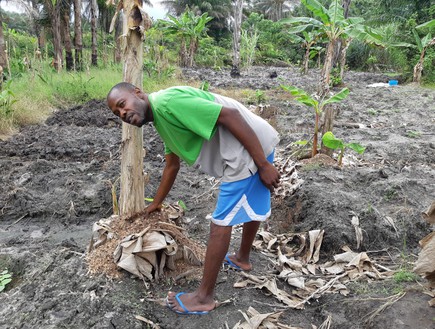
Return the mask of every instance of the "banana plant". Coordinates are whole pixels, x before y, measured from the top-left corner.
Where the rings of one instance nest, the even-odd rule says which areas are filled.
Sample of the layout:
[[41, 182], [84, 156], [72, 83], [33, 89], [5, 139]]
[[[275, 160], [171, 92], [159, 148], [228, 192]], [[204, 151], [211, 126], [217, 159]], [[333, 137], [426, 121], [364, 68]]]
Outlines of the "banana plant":
[[315, 123], [313, 137], [313, 141], [312, 154], [313, 158], [318, 152], [317, 149], [318, 141], [319, 123], [321, 115], [325, 106], [332, 103], [336, 103], [341, 101], [347, 97], [349, 93], [349, 88], [344, 88], [336, 94], [325, 100], [317, 100], [315, 97], [311, 96], [305, 91], [294, 86], [289, 86], [281, 85], [282, 89], [289, 92], [294, 98], [298, 102], [314, 109], [315, 113]]
[[302, 33], [304, 31], [314, 31], [325, 36], [329, 40], [325, 60], [322, 71], [319, 92], [319, 96], [324, 96], [329, 92], [330, 80], [330, 72], [331, 74], [335, 46], [340, 38], [346, 40], [347, 44], [354, 38], [361, 39], [367, 42], [382, 45], [382, 37], [378, 32], [363, 25], [364, 19], [360, 17], [351, 17], [345, 18], [343, 9], [339, 0], [333, 0], [328, 9], [324, 7], [318, 0], [301, 0], [301, 3], [318, 19], [310, 17], [296, 17], [280, 20], [281, 23], [290, 25], [288, 32], [294, 34]]
[[295, 34], [290, 33], [290, 39], [293, 41], [291, 42], [300, 43], [305, 50], [304, 58], [302, 65], [302, 72], [307, 75], [308, 71], [309, 65], [309, 60], [314, 57], [313, 55], [312, 49], [315, 44], [322, 40], [322, 34], [316, 30], [312, 31], [302, 31], [302, 36]]
[[[191, 67], [194, 63], [194, 56], [197, 52], [200, 38], [206, 33], [206, 24], [214, 18], [209, 16], [208, 15], [207, 11], [200, 16], [195, 15], [193, 11], [187, 10], [178, 18], [168, 14], [168, 20], [158, 20], [162, 25], [163, 32], [171, 35], [175, 35], [179, 37], [181, 42], [180, 45], [180, 64], [184, 67]], [[187, 49], [187, 44], [189, 45]]]
[[435, 45], [435, 39], [430, 32], [420, 39], [419, 35], [416, 30], [422, 28], [430, 28], [435, 26], [435, 19], [417, 26], [416, 29], [412, 30], [416, 41], [417, 47], [420, 52], [420, 57], [418, 63], [414, 67], [413, 78], [413, 82], [420, 83], [422, 75], [426, 51], [429, 47]]
[[332, 132], [328, 130], [322, 137], [322, 144], [327, 147], [334, 150], [339, 149], [340, 151], [338, 157], [338, 164], [341, 168], [345, 149], [349, 148], [353, 150], [359, 154], [363, 154], [366, 148], [361, 145], [357, 143], [346, 143], [344, 142], [340, 139], [336, 138]]

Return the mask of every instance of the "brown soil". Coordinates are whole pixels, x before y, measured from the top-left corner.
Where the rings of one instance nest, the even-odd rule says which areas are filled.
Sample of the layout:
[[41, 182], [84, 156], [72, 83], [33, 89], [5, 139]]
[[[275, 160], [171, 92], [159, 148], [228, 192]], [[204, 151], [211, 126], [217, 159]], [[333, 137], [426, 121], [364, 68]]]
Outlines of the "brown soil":
[[[390, 279], [381, 281], [361, 280], [348, 284], [349, 296], [326, 294], [309, 302], [303, 310], [290, 309], [258, 289], [234, 289], [233, 284], [241, 278], [238, 272], [221, 270], [216, 290], [217, 300], [233, 299], [231, 303], [217, 309], [206, 316], [179, 316], [157, 303], [169, 291], [191, 291], [199, 284], [198, 273], [176, 279], [170, 277], [151, 283], [147, 290], [142, 281], [120, 272], [120, 279], [112, 279], [102, 275], [90, 275], [85, 253], [90, 240], [92, 224], [99, 219], [109, 217], [112, 212], [111, 184], [119, 177], [121, 126], [119, 120], [110, 113], [103, 101], [92, 101], [70, 109], [56, 112], [44, 124], [26, 127], [9, 139], [0, 143], [0, 187], [0, 271], [5, 268], [12, 272], [14, 280], [0, 296], [0, 328], [147, 328], [147, 324], [135, 318], [141, 316], [159, 324], [161, 328], [231, 328], [244, 319], [239, 310], [245, 312], [251, 306], [262, 313], [284, 310], [279, 321], [289, 326], [311, 329], [312, 325], [319, 326], [331, 315], [332, 328], [352, 329], [369, 328], [408, 328], [431, 329], [435, 327], [435, 309], [428, 306], [429, 296], [424, 294], [425, 279], [416, 279], [406, 282]], [[421, 214], [435, 198], [435, 91], [412, 85], [371, 88], [369, 84], [389, 81], [383, 74], [348, 72], [344, 78], [352, 93], [340, 105], [334, 134], [347, 142], [357, 142], [367, 147], [364, 156], [357, 156], [348, 150], [342, 169], [329, 160], [308, 160], [298, 165], [299, 175], [305, 182], [294, 195], [274, 200], [273, 215], [266, 226], [272, 233], [301, 232], [316, 229], [326, 230], [321, 252], [321, 261], [328, 261], [346, 245], [357, 252], [355, 231], [350, 219], [357, 214], [363, 233], [363, 243], [359, 249], [381, 264], [394, 270], [411, 271], [419, 250], [418, 241], [433, 229], [421, 219]], [[239, 96], [243, 102], [255, 100], [255, 90], [263, 90], [271, 107], [262, 114], [279, 130], [282, 138], [277, 152], [284, 158], [295, 152], [293, 142], [311, 137], [313, 112], [293, 101], [278, 88], [281, 83], [294, 85], [315, 92], [319, 71], [312, 71], [305, 77], [295, 68], [253, 68], [237, 80], [231, 79], [228, 71], [192, 70], [183, 72], [188, 82], [208, 80], [212, 90]], [[200, 244], [206, 244], [209, 222], [204, 218], [213, 210], [216, 194], [216, 181], [184, 165], [167, 202], [182, 200], [189, 208], [182, 220], [189, 236]], [[146, 186], [145, 197], [153, 197], [163, 168], [163, 146], [152, 125], [144, 128], [144, 140], [147, 153], [143, 169], [150, 174], [150, 183]], [[267, 256], [254, 250], [252, 258], [254, 276], [270, 274], [271, 264]], [[371, 319], [370, 315], [387, 302], [386, 298], [403, 292], [404, 296]], [[236, 247], [240, 239], [240, 229], [235, 229], [231, 249]], [[293, 289], [283, 281], [278, 286], [291, 294]], [[279, 79], [269, 78], [271, 71], [276, 71]]]

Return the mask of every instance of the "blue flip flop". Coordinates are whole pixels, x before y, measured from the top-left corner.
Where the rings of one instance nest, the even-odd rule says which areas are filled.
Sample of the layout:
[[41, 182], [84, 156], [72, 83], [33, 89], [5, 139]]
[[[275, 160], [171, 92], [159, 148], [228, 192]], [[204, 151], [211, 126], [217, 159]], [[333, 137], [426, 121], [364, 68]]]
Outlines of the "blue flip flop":
[[224, 261], [224, 265], [225, 265], [237, 271], [243, 271], [243, 269], [239, 266], [232, 262], [229, 257], [229, 254], [226, 254]]
[[209, 313], [209, 311], [189, 311], [182, 302], [180, 298], [182, 295], [186, 294], [185, 292], [181, 292], [177, 294], [176, 293], [175, 298], [179, 305], [183, 310], [184, 311], [179, 311], [174, 308], [170, 305], [169, 304], [167, 298], [166, 300], [166, 304], [169, 309], [178, 314], [189, 315], [204, 315]]

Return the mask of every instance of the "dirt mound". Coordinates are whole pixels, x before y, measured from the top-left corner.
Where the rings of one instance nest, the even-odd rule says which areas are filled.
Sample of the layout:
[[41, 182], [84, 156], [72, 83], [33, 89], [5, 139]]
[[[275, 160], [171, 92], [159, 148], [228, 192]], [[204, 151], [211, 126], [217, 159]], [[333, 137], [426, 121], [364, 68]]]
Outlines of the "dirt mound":
[[[233, 299], [233, 305], [217, 309], [211, 316], [181, 318], [152, 301], [163, 297], [169, 289], [191, 291], [198, 283], [197, 278], [171, 279], [152, 284], [147, 291], [142, 282], [125, 275], [120, 282], [101, 277], [90, 277], [85, 260], [85, 249], [90, 239], [92, 222], [112, 215], [111, 186], [119, 176], [121, 123], [107, 108], [104, 101], [92, 101], [63, 111], [58, 111], [43, 124], [24, 128], [9, 140], [0, 142], [0, 186], [0, 270], [8, 268], [15, 279], [0, 296], [0, 328], [146, 328], [145, 324], [135, 319], [137, 314], [160, 324], [162, 328], [216, 328], [233, 327], [244, 318], [237, 310], [246, 310], [251, 306], [263, 313], [284, 309], [280, 322], [303, 328], [320, 325], [331, 314], [333, 328], [369, 328], [363, 317], [382, 306], [378, 298], [394, 295], [399, 290], [407, 294], [374, 319], [371, 328], [384, 328], [386, 322], [397, 328], [433, 328], [433, 311], [426, 303], [429, 298], [409, 284], [390, 281], [371, 283], [365, 281], [354, 283], [349, 297], [325, 295], [298, 311], [286, 308], [258, 290], [234, 289], [233, 284], [241, 278], [238, 273], [222, 271], [218, 279], [217, 296], [218, 300]], [[350, 150], [346, 154], [343, 168], [324, 163], [299, 163], [298, 172], [304, 183], [295, 195], [275, 200], [272, 215], [266, 227], [273, 233], [300, 232], [316, 229], [325, 230], [320, 258], [328, 260], [346, 245], [355, 251], [363, 251], [395, 270], [412, 268], [413, 256], [419, 252], [418, 241], [432, 230], [421, 218], [421, 213], [435, 198], [435, 138], [433, 134], [435, 91], [412, 85], [373, 88], [369, 84], [388, 81], [386, 75], [347, 71], [345, 81], [351, 92], [348, 98], [340, 104], [334, 134], [346, 142], [357, 142], [367, 147], [365, 155], [356, 157]], [[293, 142], [311, 138], [314, 113], [293, 101], [278, 88], [280, 84], [296, 85], [312, 92], [317, 88], [318, 71], [313, 70], [306, 77], [293, 67], [250, 68], [237, 79], [231, 79], [228, 70], [216, 71], [205, 69], [184, 70], [187, 79], [208, 80], [211, 91], [227, 89], [229, 93], [239, 88], [265, 91], [267, 102], [275, 109], [266, 114], [282, 135], [277, 153], [284, 158], [294, 152]], [[183, 201], [188, 207], [183, 223], [192, 238], [206, 242], [209, 222], [204, 218], [212, 211], [216, 198], [216, 181], [183, 165], [167, 202]], [[153, 197], [158, 184], [163, 166], [163, 146], [153, 127], [147, 125], [144, 129], [144, 146], [147, 152], [143, 169], [150, 174], [150, 183], [146, 186], [145, 197]], [[259, 252], [253, 252], [254, 275], [263, 275], [271, 270], [270, 259]], [[353, 216], [358, 218], [363, 239], [358, 250]], [[280, 282], [280, 287], [291, 293], [292, 287]], [[234, 243], [241, 237], [237, 227], [234, 231]]]

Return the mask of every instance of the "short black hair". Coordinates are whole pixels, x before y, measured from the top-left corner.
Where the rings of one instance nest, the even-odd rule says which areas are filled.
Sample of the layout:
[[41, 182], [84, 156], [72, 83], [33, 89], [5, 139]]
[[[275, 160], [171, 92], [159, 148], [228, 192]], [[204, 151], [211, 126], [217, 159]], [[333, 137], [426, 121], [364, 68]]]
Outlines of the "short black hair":
[[126, 82], [121, 82], [112, 87], [107, 96], [107, 100], [111, 94], [116, 91], [122, 91], [133, 92], [136, 88], [136, 86], [130, 83]]

